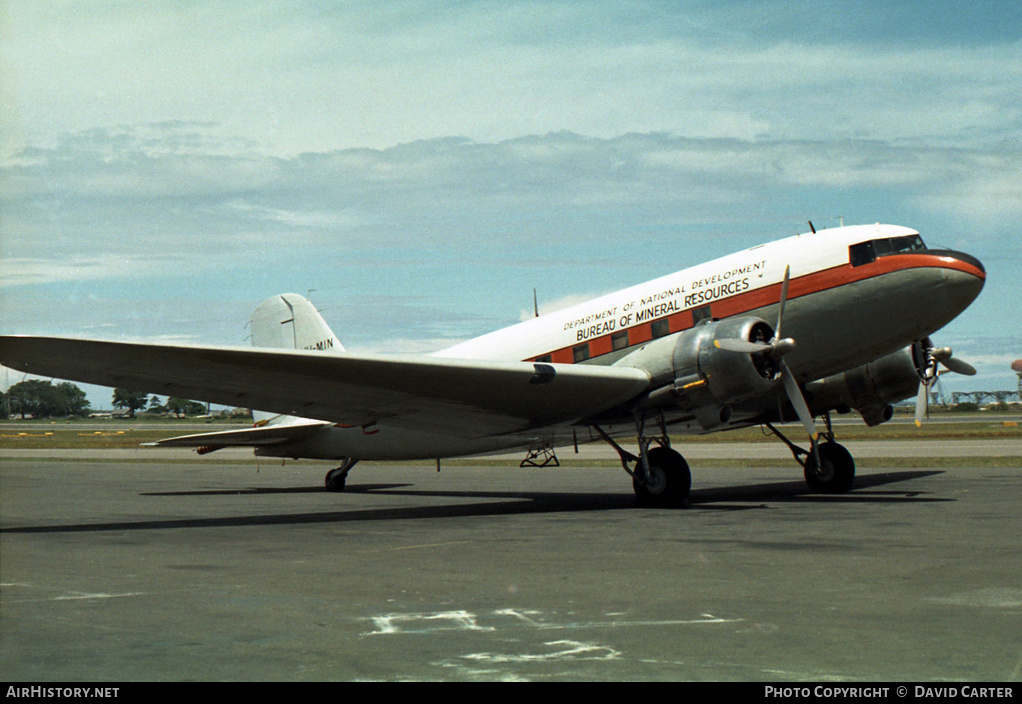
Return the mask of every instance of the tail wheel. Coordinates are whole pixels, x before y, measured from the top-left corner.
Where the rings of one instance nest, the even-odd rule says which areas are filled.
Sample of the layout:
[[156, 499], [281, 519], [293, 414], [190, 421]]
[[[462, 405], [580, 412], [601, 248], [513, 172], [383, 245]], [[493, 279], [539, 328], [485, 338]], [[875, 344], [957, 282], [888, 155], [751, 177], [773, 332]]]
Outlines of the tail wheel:
[[855, 476], [855, 466], [853, 458], [845, 447], [837, 443], [828, 441], [818, 445], [819, 467], [814, 456], [811, 452], [805, 463], [805, 479], [810, 488], [816, 493], [837, 494], [844, 493], [851, 489]]
[[638, 476], [633, 477], [633, 487], [640, 504], [648, 506], [667, 507], [677, 507], [683, 505], [688, 496], [691, 485], [691, 475], [686, 460], [677, 452], [661, 446], [647, 451], [648, 467], [645, 479]]

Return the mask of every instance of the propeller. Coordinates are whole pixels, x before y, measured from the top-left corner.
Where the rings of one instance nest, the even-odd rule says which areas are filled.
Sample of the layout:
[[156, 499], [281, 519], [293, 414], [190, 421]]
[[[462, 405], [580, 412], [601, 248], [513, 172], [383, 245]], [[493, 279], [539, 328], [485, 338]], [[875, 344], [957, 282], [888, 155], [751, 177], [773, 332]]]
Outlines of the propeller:
[[[939, 375], [950, 372], [971, 376], [976, 374], [975, 368], [963, 361], [954, 358], [951, 347], [934, 347], [928, 337], [918, 343], [917, 352], [920, 356], [920, 382], [915, 405], [915, 423], [917, 427], [921, 426], [924, 418], [928, 417], [929, 393], [929, 387], [937, 381]], [[938, 365], [943, 366], [945, 369], [938, 369]]]
[[961, 360], [954, 358], [952, 349], [946, 346], [941, 348], [931, 349], [931, 353], [934, 359], [949, 371], [969, 376], [973, 376], [977, 373], [976, 369], [971, 365]]
[[777, 321], [774, 330], [774, 337], [768, 342], [752, 341], [730, 338], [713, 341], [717, 348], [728, 351], [752, 354], [766, 354], [773, 359], [780, 373], [781, 380], [787, 396], [810, 438], [814, 456], [817, 456], [817, 442], [819, 435], [812, 415], [795, 378], [783, 357], [797, 346], [794, 339], [781, 337], [782, 323], [788, 295], [790, 276], [790, 266], [786, 266], [781, 288]]

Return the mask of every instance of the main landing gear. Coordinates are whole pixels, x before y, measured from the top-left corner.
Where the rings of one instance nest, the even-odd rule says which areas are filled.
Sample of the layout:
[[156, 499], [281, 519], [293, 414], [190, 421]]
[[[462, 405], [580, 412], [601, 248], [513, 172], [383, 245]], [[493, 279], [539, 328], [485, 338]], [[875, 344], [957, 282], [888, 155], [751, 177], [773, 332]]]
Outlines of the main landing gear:
[[328, 492], [342, 492], [345, 490], [346, 478], [351, 469], [357, 464], [358, 460], [349, 458], [339, 467], [331, 470], [325, 475], [325, 487]]
[[[658, 413], [655, 418], [660, 434], [647, 435], [644, 416], [636, 415], [636, 422], [639, 456], [634, 455], [623, 448], [599, 426], [592, 426], [599, 435], [618, 452], [624, 469], [632, 477], [635, 494], [640, 505], [656, 507], [681, 507], [686, 505], [691, 486], [691, 474], [687, 463], [681, 454], [671, 448], [662, 415]], [[824, 442], [813, 438], [811, 448], [807, 450], [795, 445], [769, 423], [764, 425], [788, 446], [796, 460], [803, 468], [806, 482], [813, 492], [827, 494], [841, 494], [851, 489], [855, 478], [855, 462], [846, 448], [835, 441], [829, 414], [824, 414], [827, 430], [820, 434]]]
[[667, 446], [647, 449], [644, 470], [641, 458], [633, 474], [633, 489], [640, 505], [666, 507], [678, 507], [686, 505], [691, 485], [691, 475], [687, 463], [681, 454]]
[[845, 447], [835, 441], [829, 414], [824, 414], [827, 431], [821, 434], [825, 441], [814, 440], [809, 451], [795, 445], [769, 423], [764, 424], [770, 431], [787, 445], [798, 463], [803, 466], [805, 479], [809, 487], [816, 493], [833, 494], [845, 493], [851, 489], [855, 478], [855, 465], [853, 457]]
[[656, 419], [660, 435], [647, 435], [645, 431], [645, 418], [637, 413], [636, 422], [639, 456], [634, 455], [623, 448], [599, 426], [593, 426], [599, 435], [618, 452], [624, 469], [632, 477], [634, 490], [639, 504], [644, 506], [672, 508], [686, 506], [691, 484], [691, 474], [687, 463], [681, 454], [671, 448], [662, 417], [658, 412]]
[[827, 441], [818, 446], [818, 462], [811, 453], [804, 465], [805, 481], [814, 492], [820, 493], [835, 494], [844, 493], [851, 489], [855, 476], [855, 467], [853, 458], [845, 447], [833, 441]]

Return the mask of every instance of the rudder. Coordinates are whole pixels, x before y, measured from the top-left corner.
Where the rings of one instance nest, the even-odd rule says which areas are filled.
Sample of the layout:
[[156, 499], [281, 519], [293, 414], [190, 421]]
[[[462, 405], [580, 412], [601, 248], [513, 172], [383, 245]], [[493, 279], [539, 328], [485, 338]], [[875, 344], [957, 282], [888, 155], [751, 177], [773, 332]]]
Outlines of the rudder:
[[345, 352], [342, 344], [310, 301], [299, 294], [285, 293], [266, 300], [255, 309], [250, 320], [251, 338], [253, 347], [304, 350], [313, 350], [340, 353]]

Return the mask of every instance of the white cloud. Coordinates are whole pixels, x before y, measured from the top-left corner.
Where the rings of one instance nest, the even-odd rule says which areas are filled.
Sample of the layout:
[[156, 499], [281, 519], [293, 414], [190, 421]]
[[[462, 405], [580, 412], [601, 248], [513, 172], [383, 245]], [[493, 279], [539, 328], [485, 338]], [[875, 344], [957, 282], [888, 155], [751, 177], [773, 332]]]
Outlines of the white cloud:
[[[307, 154], [286, 159], [251, 151], [229, 154], [199, 126], [187, 124], [69, 135], [52, 149], [28, 148], [0, 168], [0, 202], [5, 214], [7, 271], [20, 283], [37, 281], [48, 267], [54, 279], [93, 278], [118, 269], [109, 260], [153, 262], [153, 266], [186, 263], [188, 268], [223, 266], [269, 249], [299, 257], [307, 247], [331, 254], [394, 247], [412, 249], [493, 242], [497, 236], [502, 247], [628, 242], [636, 227], [755, 223], [791, 226], [811, 217], [833, 216], [833, 209], [854, 197], [855, 212], [840, 212], [850, 223], [889, 218], [891, 199], [901, 202], [900, 210], [926, 210], [971, 223], [1001, 221], [973, 235], [993, 239], [1022, 210], [1022, 192], [1017, 175], [1020, 150], [1002, 144], [987, 150], [898, 145], [874, 140], [840, 141], [697, 139], [654, 133], [600, 139], [563, 132], [484, 144], [461, 138], [420, 141], [383, 150], [356, 149]], [[887, 202], [880, 213], [868, 201], [880, 193]], [[446, 256], [462, 257], [460, 250], [447, 250]]]
[[270, 221], [291, 227], [306, 228], [347, 228], [360, 223], [361, 219], [346, 213], [326, 210], [292, 210], [281, 208], [274, 208], [252, 205], [242, 200], [226, 202], [225, 208], [237, 210], [241, 214], [249, 215], [261, 220]]
[[[209, 319], [245, 319], [250, 303], [278, 290], [320, 289], [325, 297], [363, 307], [345, 321], [369, 332], [357, 344], [374, 345], [397, 333], [408, 344], [466, 336], [517, 318], [539, 284], [541, 299], [593, 294], [798, 230], [806, 220], [839, 214], [849, 223], [884, 220], [955, 235], [955, 244], [984, 257], [1018, 251], [1022, 46], [1011, 29], [1011, 10], [949, 4], [926, 14], [898, 0], [865, 9], [821, 3], [491, 2], [124, 4], [10, 1], [1, 24], [0, 203], [5, 306], [34, 313], [3, 325], [46, 324], [72, 301], [109, 299], [108, 319], [133, 309], [133, 326], [167, 313], [177, 333], [221, 340], [227, 325], [191, 320], [189, 305]], [[987, 292], [975, 308], [988, 328], [1010, 298], [1018, 260], [991, 262]], [[150, 300], [185, 300], [152, 313]], [[380, 304], [381, 290], [410, 306]], [[136, 299], [145, 281], [146, 306]]]
[[177, 268], [183, 263], [175, 256], [141, 258], [131, 255], [119, 255], [115, 253], [105, 253], [101, 256], [90, 257], [86, 256], [65, 258], [0, 258], [0, 288], [26, 287], [65, 282], [82, 282], [90, 280], [133, 278], [142, 279], [152, 276], [165, 268]]
[[[1022, 172], [1019, 167], [1022, 150], [1005, 150], [999, 153], [971, 154], [961, 154], [953, 168], [958, 177], [948, 180], [929, 192], [920, 194], [916, 199], [922, 207], [951, 215], [973, 226], [988, 226], [995, 221], [1019, 224], [1022, 220]], [[1022, 253], [1022, 240], [1016, 240], [1013, 250]]]
[[875, 9], [816, 9], [800, 4], [772, 3], [767, 7], [685, 4], [672, 8], [652, 3], [349, 3], [327, 6], [292, 3], [98, 5], [11, 2], [1, 50], [8, 66], [16, 117], [9, 118], [33, 144], [90, 126], [102, 128], [179, 120], [219, 123], [234, 137], [279, 155], [365, 146], [384, 147], [419, 139], [461, 134], [483, 143], [566, 129], [607, 139], [627, 132], [661, 131], [703, 137], [802, 139], [993, 139], [1018, 133], [1020, 116], [1015, 87], [1022, 81], [1022, 44], [997, 41], [964, 44], [953, 34], [930, 37], [928, 42], [895, 40], [907, 31], [828, 35], [810, 22], [838, 23], [837, 13], [867, 24]]

